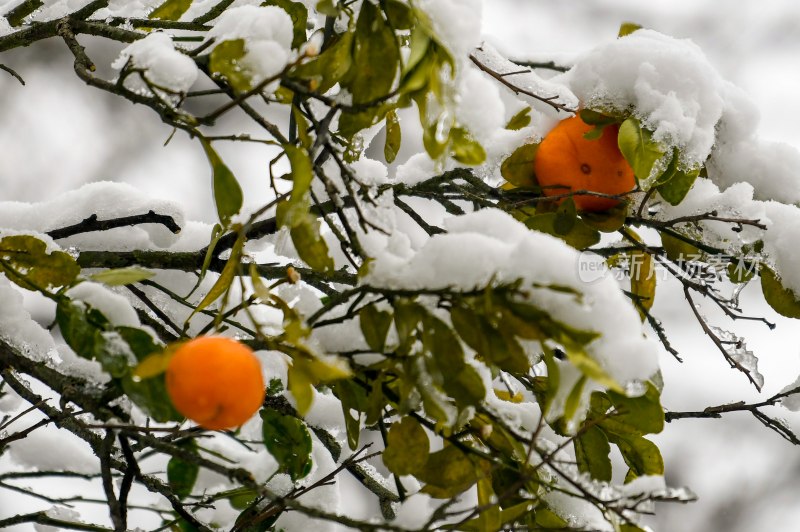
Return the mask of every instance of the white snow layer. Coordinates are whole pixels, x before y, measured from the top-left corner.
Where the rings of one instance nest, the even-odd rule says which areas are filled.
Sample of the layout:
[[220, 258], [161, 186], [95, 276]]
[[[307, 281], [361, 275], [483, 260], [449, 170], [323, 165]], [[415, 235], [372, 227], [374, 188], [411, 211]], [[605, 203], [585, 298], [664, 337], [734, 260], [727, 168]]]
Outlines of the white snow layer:
[[[174, 95], [186, 93], [196, 80], [199, 72], [197, 66], [191, 58], [175, 49], [171, 36], [163, 32], [153, 32], [142, 39], [132, 43], [122, 50], [119, 57], [112, 63], [112, 67], [117, 70], [121, 70], [130, 63], [130, 67], [144, 70], [143, 75], [150, 84], [161, 94]], [[152, 91], [138, 73], [130, 73], [125, 79], [125, 86], [131, 90], [147, 94]]]
[[764, 141], [756, 136], [759, 119], [757, 108], [744, 92], [722, 78], [697, 45], [687, 39], [676, 39], [651, 30], [642, 29], [591, 50], [580, 57], [571, 71], [553, 80], [565, 83], [581, 101], [582, 107], [624, 113], [630, 110], [646, 127], [654, 132], [654, 139], [667, 147], [677, 147], [681, 152], [683, 166], [698, 167], [708, 161], [708, 176], [721, 187], [726, 188], [738, 182], [749, 182], [756, 187], [755, 198], [763, 200], [773, 199], [785, 203], [800, 203], [800, 152], [785, 144]]
[[[183, 210], [175, 203], [150, 197], [128, 184], [106, 182], [95, 182], [66, 193], [52, 200], [38, 203], [0, 202], [0, 228], [44, 232], [77, 224], [94, 214], [101, 220], [144, 214], [151, 210], [158, 214], [171, 216], [180, 227], [184, 224]], [[103, 249], [116, 251], [157, 247], [169, 247], [179, 237], [161, 224], [141, 224], [134, 227], [123, 227], [107, 231], [88, 233], [74, 236], [58, 241], [65, 246], [75, 245], [85, 249]]]
[[[396, 248], [378, 255], [362, 282], [366, 285], [407, 290], [454, 288], [468, 291], [492, 283], [510, 283], [522, 278], [530, 302], [550, 314], [555, 319], [576, 329], [597, 332], [601, 335], [587, 346], [588, 351], [612, 377], [622, 384], [650, 378], [658, 370], [656, 345], [645, 338], [639, 316], [611, 277], [607, 276], [592, 284], [583, 283], [578, 277], [580, 253], [552, 236], [530, 230], [507, 214], [497, 209], [485, 209], [480, 212], [449, 218], [444, 222], [449, 233], [432, 236], [416, 253], [409, 248]], [[541, 287], [549, 285], [568, 287], [580, 293], [581, 297]]]
[[481, 42], [482, 0], [418, 0], [414, 5], [424, 11], [428, 16], [435, 32], [444, 46], [451, 52], [457, 61], [465, 60], [468, 53]]
[[[208, 32], [207, 37], [215, 40], [215, 46], [224, 41], [242, 39], [245, 43], [245, 53], [240, 65], [251, 74], [251, 85], [255, 85], [280, 73], [289, 61], [293, 36], [293, 26], [291, 18], [283, 9], [274, 6], [260, 7], [247, 5], [226, 10], [221, 16], [212, 29]], [[277, 83], [273, 83], [264, 89], [268, 91], [277, 89]]]

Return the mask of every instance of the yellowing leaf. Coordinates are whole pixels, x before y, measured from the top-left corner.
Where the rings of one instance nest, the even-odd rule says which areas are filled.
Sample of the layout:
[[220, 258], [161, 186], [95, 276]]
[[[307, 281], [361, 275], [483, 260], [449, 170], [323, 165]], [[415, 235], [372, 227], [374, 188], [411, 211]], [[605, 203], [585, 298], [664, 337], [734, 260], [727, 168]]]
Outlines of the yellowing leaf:
[[133, 267], [111, 269], [95, 273], [89, 276], [91, 280], [111, 286], [118, 286], [131, 284], [152, 278], [155, 273], [140, 267]]
[[184, 13], [188, 10], [192, 3], [192, 0], [166, 0], [147, 17], [152, 20], [161, 20], [178, 21]]
[[430, 450], [430, 443], [426, 432], [416, 420], [410, 417], [405, 417], [391, 426], [387, 436], [387, 445], [382, 457], [384, 463], [391, 472], [397, 475], [408, 475], [415, 474], [425, 468]]

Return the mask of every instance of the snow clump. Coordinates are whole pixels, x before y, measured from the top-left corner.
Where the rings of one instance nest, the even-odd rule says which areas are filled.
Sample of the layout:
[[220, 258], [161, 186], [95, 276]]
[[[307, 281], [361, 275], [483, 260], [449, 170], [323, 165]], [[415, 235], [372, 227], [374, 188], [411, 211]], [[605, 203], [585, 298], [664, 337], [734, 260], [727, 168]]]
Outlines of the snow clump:
[[[216, 24], [208, 33], [208, 38], [215, 41], [215, 47], [225, 41], [244, 39], [245, 54], [239, 63], [251, 76], [251, 84], [255, 86], [267, 79], [279, 74], [290, 60], [292, 51], [293, 25], [290, 16], [282, 9], [274, 6], [260, 7], [247, 5], [226, 10], [219, 18]], [[275, 90], [278, 85], [278, 80], [264, 89], [267, 91]]]
[[154, 32], [126, 47], [112, 64], [113, 68], [120, 71], [128, 65], [133, 68], [140, 69], [144, 71], [141, 75], [137, 73], [128, 74], [124, 82], [125, 86], [132, 91], [147, 94], [151, 92], [150, 84], [163, 96], [176, 96], [187, 92], [197, 79], [198, 73], [197, 66], [191, 58], [176, 50], [171, 36], [162, 32]]

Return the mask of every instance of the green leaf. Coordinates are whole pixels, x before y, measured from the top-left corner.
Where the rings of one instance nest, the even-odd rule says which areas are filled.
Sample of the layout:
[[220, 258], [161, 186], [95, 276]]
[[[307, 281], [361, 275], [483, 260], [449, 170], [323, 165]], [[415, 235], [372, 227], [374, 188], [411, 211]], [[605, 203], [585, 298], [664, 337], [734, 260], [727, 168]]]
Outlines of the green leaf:
[[392, 163], [396, 158], [401, 146], [402, 133], [398, 118], [395, 110], [390, 110], [386, 116], [386, 137], [384, 149], [384, 156], [387, 163]]
[[339, 11], [334, 0], [319, 0], [316, 5], [316, 11], [321, 14], [326, 16], [335, 17], [339, 15]]
[[80, 268], [73, 257], [63, 251], [53, 251], [48, 253], [46, 243], [32, 236], [26, 235], [12, 235], [0, 239], [0, 272], [4, 273], [10, 281], [27, 290], [44, 291], [49, 291], [59, 287], [65, 287], [71, 285], [75, 280], [80, 272]]
[[331, 386], [334, 393], [339, 399], [341, 403], [345, 424], [349, 448], [354, 452], [357, 448], [360, 437], [362, 413], [368, 408], [366, 392], [362, 388], [351, 380], [339, 380]]
[[291, 201], [298, 202], [304, 198], [309, 190], [313, 179], [313, 167], [308, 152], [302, 148], [286, 144], [283, 147], [291, 166], [291, 178], [293, 182], [293, 187], [291, 193]]
[[200, 138], [202, 145], [212, 168], [213, 194], [218, 214], [219, 219], [223, 226], [227, 226], [233, 216], [239, 213], [243, 203], [243, 197], [242, 190], [234, 175], [221, 159], [213, 148], [210, 142], [203, 138]]
[[421, 425], [411, 417], [404, 417], [399, 421], [392, 424], [387, 435], [387, 444], [382, 459], [387, 468], [393, 473], [400, 476], [405, 475], [415, 475], [426, 467], [430, 450], [430, 443], [427, 434]]
[[703, 256], [701, 250], [691, 244], [673, 236], [667, 231], [660, 232], [662, 245], [668, 258], [673, 261], [679, 261], [700, 260]]
[[456, 306], [451, 311], [451, 318], [455, 329], [464, 342], [486, 361], [506, 371], [513, 373], [526, 373], [530, 367], [530, 362], [525, 352], [515, 337], [513, 330], [507, 327], [501, 327], [495, 328], [486, 317], [481, 315], [471, 308], [463, 306]]
[[430, 366], [436, 374], [434, 381], [441, 381], [442, 388], [448, 396], [454, 399], [460, 408], [477, 405], [484, 399], [486, 392], [482, 379], [475, 369], [465, 362], [463, 350], [455, 334], [447, 324], [433, 315], [426, 313], [422, 325], [422, 340], [424, 349], [430, 354]]
[[378, 310], [374, 305], [370, 305], [363, 308], [359, 313], [359, 320], [362, 333], [369, 347], [377, 353], [382, 353], [384, 349], [387, 335], [393, 319], [391, 313]]
[[210, 53], [208, 70], [213, 76], [223, 78], [235, 91], [242, 92], [246, 92], [252, 89], [252, 75], [249, 69], [245, 67], [242, 61], [246, 53], [245, 41], [242, 39], [236, 39], [219, 42]]
[[529, 217], [524, 220], [525, 225], [530, 229], [549, 234], [558, 237], [572, 247], [581, 250], [586, 249], [598, 243], [601, 237], [599, 232], [585, 223], [580, 219], [575, 219], [571, 227], [564, 232], [564, 225], [559, 223], [560, 219], [563, 222], [563, 216], [558, 213], [545, 213]]
[[305, 424], [299, 419], [293, 416], [282, 414], [272, 409], [264, 408], [260, 413], [263, 423], [262, 433], [265, 445], [270, 454], [276, 459], [281, 470], [289, 475], [294, 482], [308, 475], [312, 467], [312, 442], [310, 434]]
[[628, 22], [623, 22], [620, 26], [618, 33], [618, 37], [623, 37], [629, 35], [634, 32], [644, 27], [636, 23]]
[[306, 30], [308, 15], [308, 11], [306, 7], [303, 3], [290, 0], [266, 0], [260, 5], [265, 6], [275, 6], [279, 7], [287, 12], [292, 20], [294, 34], [293, 36], [292, 47], [297, 48], [307, 41]]
[[140, 267], [134, 266], [125, 268], [111, 269], [92, 274], [88, 277], [93, 281], [99, 282], [110, 286], [119, 286], [133, 284], [154, 277], [155, 273]]
[[59, 300], [56, 309], [56, 320], [64, 340], [76, 354], [83, 358], [99, 361], [105, 371], [118, 378], [127, 374], [129, 370], [129, 358], [130, 350], [124, 341], [117, 341], [119, 335], [113, 331], [111, 325], [101, 312], [82, 302], [75, 302], [64, 298]]
[[620, 127], [618, 134], [618, 144], [621, 152], [632, 168], [636, 177], [642, 181], [648, 178], [656, 162], [664, 156], [665, 150], [660, 144], [652, 140], [652, 133], [642, 127], [638, 120], [632, 117], [624, 121]]
[[578, 467], [580, 472], [587, 472], [591, 475], [593, 479], [610, 482], [612, 478], [612, 464], [610, 458], [610, 447], [608, 439], [603, 431], [596, 426], [589, 426], [584, 429], [575, 437], [574, 442], [575, 453]]
[[602, 367], [602, 366], [583, 349], [575, 345], [564, 346], [567, 357], [570, 363], [580, 370], [583, 374], [609, 389], [616, 390], [621, 390], [622, 388]]
[[539, 144], [524, 144], [516, 149], [511, 155], [502, 162], [501, 167], [501, 173], [504, 179], [510, 183], [518, 187], [529, 188], [539, 188], [534, 172], [534, 160]]
[[466, 129], [459, 127], [451, 129], [450, 136], [450, 148], [454, 159], [459, 162], [466, 165], [478, 165], [483, 163], [486, 159], [486, 153], [482, 146], [472, 137]]
[[149, 14], [148, 18], [151, 20], [161, 20], [178, 21], [184, 13], [188, 10], [192, 3], [192, 0], [167, 0]]
[[330, 256], [327, 244], [320, 234], [320, 225], [318, 221], [309, 215], [303, 219], [301, 223], [291, 228], [289, 233], [301, 259], [313, 269], [322, 272], [332, 272], [335, 267], [333, 260]]
[[324, 93], [344, 78], [350, 70], [353, 63], [353, 50], [354, 34], [348, 31], [336, 37], [326, 50], [315, 58], [292, 69], [290, 76], [314, 82], [311, 87], [319, 93]]
[[617, 117], [607, 115], [591, 109], [583, 109], [579, 111], [579, 115], [582, 121], [589, 125], [604, 127], [605, 126], [621, 122]]
[[122, 326], [118, 326], [114, 329], [128, 345], [138, 361], [143, 361], [151, 355], [155, 353], [162, 352], [163, 347], [157, 343], [150, 334], [143, 330], [134, 327]]
[[347, 77], [342, 81], [342, 85], [351, 92], [354, 105], [370, 103], [389, 94], [398, 71], [400, 54], [395, 34], [387, 22], [378, 6], [369, 2], [363, 2], [355, 28], [353, 55], [353, 61], [357, 68], [350, 70]]
[[305, 415], [310, 408], [313, 401], [314, 395], [313, 380], [311, 376], [303, 365], [301, 360], [297, 358], [288, 369], [287, 382], [288, 391], [291, 393], [295, 400], [297, 412], [301, 415]]
[[610, 391], [606, 393], [596, 392], [592, 394], [591, 403], [591, 418], [600, 419], [599, 426], [608, 433], [623, 437], [637, 437], [642, 435], [659, 433], [663, 430], [665, 419], [663, 408], [660, 403], [659, 392], [653, 384], [648, 382], [645, 394], [639, 397], [628, 397], [621, 393]]
[[574, 418], [581, 405], [581, 399], [583, 396], [583, 391], [587, 381], [586, 375], [582, 375], [576, 382], [567, 397], [566, 397], [563, 416], [565, 420], [570, 420]]
[[653, 442], [642, 437], [637, 438], [621, 439], [615, 442], [619, 448], [624, 460], [636, 477], [648, 475], [663, 475], [664, 471], [664, 463], [659, 449]]
[[761, 286], [764, 297], [767, 303], [777, 312], [785, 317], [794, 318], [800, 318], [800, 298], [790, 289], [784, 287], [780, 282], [777, 275], [771, 268], [766, 265], [762, 264], [759, 272], [761, 279]]
[[[199, 473], [199, 465], [194, 462], [189, 462], [185, 461], [180, 458], [173, 456], [169, 461], [167, 465], [167, 476], [168, 484], [179, 499], [184, 499], [190, 495]], [[199, 456], [196, 443], [194, 439], [187, 439], [177, 445], [190, 453]]]
[[409, 30], [414, 27], [415, 19], [414, 13], [411, 7], [398, 0], [388, 0], [385, 4], [384, 10], [390, 25], [396, 30]]
[[665, 183], [658, 185], [657, 189], [662, 198], [663, 198], [672, 205], [678, 205], [685, 197], [692, 187], [700, 172], [700, 168], [686, 171], [677, 169], [671, 177]]
[[122, 389], [129, 399], [156, 421], [162, 423], [181, 420], [185, 417], [177, 412], [172, 404], [167, 393], [164, 373], [154, 377], [142, 380], [135, 380], [127, 373], [121, 380]]
[[505, 129], [512, 130], [519, 130], [529, 125], [532, 119], [530, 115], [531, 107], [525, 107], [511, 118], [505, 127]]
[[427, 484], [421, 491], [435, 498], [449, 499], [465, 491], [475, 484], [479, 478], [475, 470], [475, 466], [466, 454], [455, 446], [449, 445], [441, 450], [430, 455], [424, 468], [416, 472], [414, 476]]
[[218, 279], [206, 295], [194, 309], [187, 319], [187, 322], [197, 313], [205, 309], [222, 296], [227, 293], [231, 285], [238, 274], [244, 245], [244, 236], [240, 235], [232, 247], [230, 256], [227, 261]]
[[563, 530], [568, 529], [569, 523], [564, 519], [550, 509], [543, 507], [535, 509], [535, 523], [544, 529], [550, 529]]

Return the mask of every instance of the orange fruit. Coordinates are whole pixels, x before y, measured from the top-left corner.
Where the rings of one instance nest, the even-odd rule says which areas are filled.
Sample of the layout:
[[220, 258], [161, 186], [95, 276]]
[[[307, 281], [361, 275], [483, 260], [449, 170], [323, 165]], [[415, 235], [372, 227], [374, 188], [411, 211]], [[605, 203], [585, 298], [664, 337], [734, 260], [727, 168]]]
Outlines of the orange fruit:
[[231, 338], [215, 336], [205, 336], [188, 341], [176, 350], [168, 365], [166, 372], [166, 386], [168, 394], [178, 412], [207, 429], [222, 430], [240, 426], [259, 410], [264, 400], [265, 390], [260, 362], [249, 347]]
[[[577, 115], [560, 122], [541, 142], [534, 158], [534, 170], [538, 182], [546, 196], [558, 196], [583, 190], [610, 195], [617, 195], [629, 192], [635, 188], [634, 172], [620, 151], [617, 142], [619, 125], [614, 124], [604, 127], [600, 138], [592, 140], [587, 139], [583, 136], [595, 127], [585, 123]], [[573, 197], [577, 210], [594, 212], [610, 210], [621, 202], [616, 199], [577, 193]]]

